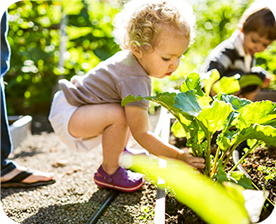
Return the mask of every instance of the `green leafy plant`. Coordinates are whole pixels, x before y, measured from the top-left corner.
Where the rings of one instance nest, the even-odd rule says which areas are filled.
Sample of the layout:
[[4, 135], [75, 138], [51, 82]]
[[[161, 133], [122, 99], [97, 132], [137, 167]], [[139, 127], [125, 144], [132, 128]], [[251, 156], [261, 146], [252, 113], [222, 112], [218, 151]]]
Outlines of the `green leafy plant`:
[[[228, 95], [221, 93], [217, 94], [213, 99], [209, 97], [208, 91], [213, 83], [218, 78], [213, 78], [212, 83], [208, 79], [205, 85], [205, 94], [202, 90], [201, 84], [202, 80], [197, 73], [189, 73], [182, 84], [179, 92], [166, 92], [151, 96], [146, 97], [130, 95], [123, 99], [122, 104], [123, 106], [130, 102], [140, 100], [148, 100], [159, 104], [164, 107], [175, 117], [176, 121], [172, 128], [174, 134], [178, 137], [187, 137], [187, 145], [191, 148], [193, 155], [205, 158], [206, 162], [204, 173], [217, 181], [222, 182], [227, 180], [238, 183], [247, 188], [251, 188], [250, 180], [241, 173], [232, 169], [227, 174], [225, 168], [233, 152], [240, 143], [252, 138], [255, 142], [251, 149], [253, 151], [260, 142], [264, 142], [271, 145], [276, 146], [275, 137], [276, 139], [276, 104], [270, 101], [254, 102], [244, 99], [240, 99], [232, 95]], [[220, 132], [216, 140], [216, 154], [214, 158], [211, 155], [211, 141], [215, 133]], [[212, 75], [216, 76], [216, 71]]]
[[94, 67], [101, 61], [109, 57], [119, 50], [113, 39], [112, 32], [113, 28], [112, 21], [121, 6], [118, 2], [114, 1], [82, 0], [58, 0], [48, 1], [44, 0], [38, 1], [27, 0], [14, 3], [8, 9], [9, 26], [8, 39], [12, 51], [10, 68], [4, 78], [7, 83], [6, 92], [8, 105], [8, 114], [42, 113], [49, 112], [53, 94], [57, 89], [57, 83], [60, 78], [64, 78], [69, 79], [76, 74], [80, 75], [84, 74]]
[[264, 178], [266, 182], [269, 182], [276, 179], [276, 163], [274, 160], [274, 167], [260, 166], [258, 166], [257, 170], [262, 172], [264, 174]]

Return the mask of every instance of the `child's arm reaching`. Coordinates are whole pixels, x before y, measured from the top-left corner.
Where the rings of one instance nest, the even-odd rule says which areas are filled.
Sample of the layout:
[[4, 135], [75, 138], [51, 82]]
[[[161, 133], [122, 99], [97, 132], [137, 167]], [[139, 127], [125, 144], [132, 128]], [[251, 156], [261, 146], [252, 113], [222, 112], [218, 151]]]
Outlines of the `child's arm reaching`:
[[266, 78], [265, 76], [264, 82], [262, 88], [267, 88], [269, 85], [271, 81], [270, 77], [268, 75]]
[[154, 135], [150, 130], [148, 118], [148, 112], [145, 110], [137, 107], [127, 106], [126, 105], [125, 109], [127, 121], [133, 136], [135, 139], [142, 147], [146, 149], [151, 153], [157, 156], [163, 156], [176, 159], [181, 160], [187, 163], [196, 168], [200, 169], [204, 168], [204, 159], [202, 158], [194, 157], [188, 153], [177, 148], [169, 144], [163, 142], [159, 137]]

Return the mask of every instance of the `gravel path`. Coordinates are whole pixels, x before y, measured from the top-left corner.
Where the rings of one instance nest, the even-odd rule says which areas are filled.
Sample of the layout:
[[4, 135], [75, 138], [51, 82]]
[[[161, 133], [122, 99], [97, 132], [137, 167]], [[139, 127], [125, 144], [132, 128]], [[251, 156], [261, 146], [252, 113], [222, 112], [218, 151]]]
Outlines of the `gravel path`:
[[[32, 134], [18, 146], [10, 156], [16, 162], [31, 169], [36, 169], [55, 173], [56, 183], [51, 185], [34, 188], [22, 189], [1, 189], [1, 206], [6, 215], [12, 220], [18, 223], [30, 224], [33, 223], [86, 223], [94, 211], [99, 207], [110, 191], [105, 189], [100, 189], [94, 184], [93, 175], [102, 162], [102, 151], [101, 146], [87, 153], [77, 153], [67, 148], [53, 132], [39, 132], [48, 125], [46, 118], [35, 118], [33, 122], [34, 129]], [[146, 181], [143, 187], [139, 191], [132, 193], [120, 193], [111, 204], [102, 217], [97, 223], [149, 223], [153, 218], [150, 212], [154, 210], [154, 204], [156, 193], [156, 187]], [[150, 117], [153, 130], [158, 119], [157, 114]], [[138, 148], [137, 144], [133, 141], [132, 143], [134, 147]], [[44, 123], [39, 121], [44, 119]]]

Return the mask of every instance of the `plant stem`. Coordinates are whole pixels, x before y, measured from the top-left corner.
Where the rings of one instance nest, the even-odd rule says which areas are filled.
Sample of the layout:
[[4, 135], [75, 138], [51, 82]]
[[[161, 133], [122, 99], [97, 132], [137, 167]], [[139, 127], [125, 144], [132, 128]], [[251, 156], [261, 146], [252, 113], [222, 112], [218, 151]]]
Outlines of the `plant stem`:
[[211, 148], [210, 150], [211, 146], [211, 138], [213, 135], [214, 134], [210, 135], [212, 134], [208, 131], [209, 129], [209, 124], [207, 120], [207, 127], [205, 127], [201, 121], [197, 119], [196, 120], [196, 121], [200, 127], [201, 127], [205, 134], [207, 142], [207, 149], [206, 162], [205, 171], [207, 172], [205, 172], [208, 177], [210, 177], [211, 166], [210, 159], [211, 159], [210, 156], [211, 152], [210, 154]]
[[[230, 125], [232, 120], [234, 116], [234, 112], [230, 112], [232, 113], [230, 114], [227, 126], [228, 127], [224, 130], [227, 130]], [[222, 162], [224, 158], [231, 149], [233, 147], [230, 147], [226, 150], [225, 150], [220, 159]]]
[[258, 140], [253, 146], [252, 148], [247, 151], [247, 153], [245, 153], [242, 157], [229, 172], [230, 173], [234, 171], [237, 167], [248, 155], [250, 153], [254, 151], [260, 143]]
[[224, 158], [231, 149], [233, 147], [229, 147], [227, 150], [226, 149], [222, 155], [221, 155], [220, 159], [222, 162]]
[[222, 155], [221, 154], [220, 160], [223, 161], [228, 152], [231, 151], [231, 150], [233, 146], [229, 147], [227, 150], [226, 149]]
[[217, 163], [220, 151], [221, 151], [220, 147], [218, 147], [216, 153], [214, 160], [212, 169], [211, 176], [216, 172]]
[[210, 150], [211, 146], [211, 140], [210, 133], [209, 131], [206, 137], [207, 137], [207, 144], [208, 142], [207, 147], [207, 156], [206, 161], [207, 173], [209, 177], [210, 175], [211, 168], [211, 164], [210, 160], [211, 160], [210, 156], [211, 152], [210, 154], [211, 148]]
[[[232, 147], [228, 148], [231, 149], [227, 151], [230, 151], [229, 154], [228, 154], [226, 159], [223, 165], [223, 168], [224, 170], [232, 154], [235, 149], [240, 143], [236, 144], [238, 143], [234, 144]], [[226, 154], [225, 152], [224, 156]]]

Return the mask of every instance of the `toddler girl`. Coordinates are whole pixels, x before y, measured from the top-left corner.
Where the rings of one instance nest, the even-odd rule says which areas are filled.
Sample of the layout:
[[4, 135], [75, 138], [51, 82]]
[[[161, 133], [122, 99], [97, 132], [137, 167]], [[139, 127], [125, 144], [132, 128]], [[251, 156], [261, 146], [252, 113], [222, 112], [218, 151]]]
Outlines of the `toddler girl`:
[[164, 142], [150, 130], [147, 110], [149, 105], [148, 101], [140, 101], [129, 103], [123, 108], [120, 103], [125, 96], [132, 95], [150, 96], [151, 92], [151, 77], [162, 78], [169, 76], [177, 69], [181, 58], [188, 46], [191, 39], [193, 27], [195, 22], [192, 7], [183, 0], [132, 0], [125, 4], [123, 10], [116, 16], [114, 34], [117, 42], [123, 50], [97, 65], [84, 76], [73, 76], [70, 82], [64, 79], [59, 81], [61, 90], [55, 94], [49, 118], [54, 130], [68, 147], [77, 151], [89, 151], [102, 142], [103, 154], [103, 161], [94, 177], [95, 183], [101, 187], [112, 188], [126, 192], [136, 191], [142, 186], [143, 180], [141, 175], [124, 169], [119, 166], [119, 158], [124, 149], [129, 129], [138, 143], [152, 154], [181, 160], [197, 168], [204, 168], [204, 159], [195, 157], [175, 147]]

